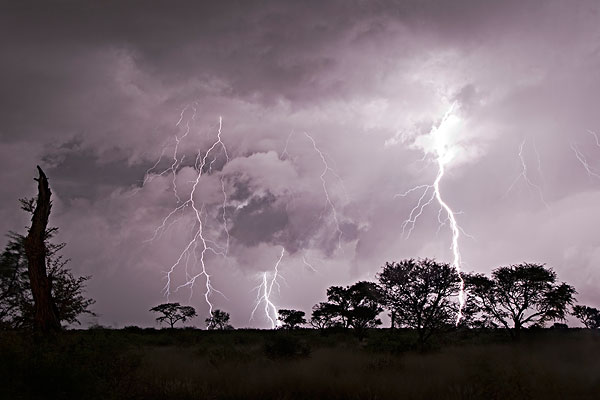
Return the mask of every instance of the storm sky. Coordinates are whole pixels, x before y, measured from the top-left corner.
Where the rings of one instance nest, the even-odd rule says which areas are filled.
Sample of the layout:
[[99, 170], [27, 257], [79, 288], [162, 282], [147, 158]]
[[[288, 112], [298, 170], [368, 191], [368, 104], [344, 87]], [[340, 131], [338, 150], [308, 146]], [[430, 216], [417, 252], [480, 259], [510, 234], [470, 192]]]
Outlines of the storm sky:
[[[416, 186], [433, 183], [438, 169], [427, 139], [453, 103], [457, 121], [448, 140], [454, 154], [439, 189], [466, 234], [459, 239], [464, 271], [488, 272], [496, 267], [524, 261], [545, 263], [579, 291], [578, 302], [600, 306], [600, 173], [600, 148], [593, 133], [600, 133], [600, 4], [596, 1], [339, 1], [119, 2], [4, 2], [0, 9], [0, 230], [24, 232], [28, 217], [18, 210], [18, 198], [35, 195], [35, 164], [40, 164], [49, 176], [55, 199], [51, 223], [58, 228], [74, 273], [92, 276], [87, 293], [96, 300], [97, 319], [85, 321], [118, 327], [132, 324], [155, 326], [148, 309], [164, 301], [165, 276], [195, 233], [195, 215], [188, 206], [155, 234], [165, 218], [188, 195], [199, 173], [194, 169], [197, 153], [204, 154], [216, 139], [222, 116], [221, 137], [228, 153], [216, 152], [212, 168], [204, 167], [193, 199], [202, 213], [205, 234], [215, 246], [224, 246], [229, 235], [227, 258], [207, 252], [206, 265], [216, 292], [209, 297], [215, 307], [230, 312], [234, 326], [269, 327], [262, 308], [249, 320], [263, 272], [271, 272], [282, 251], [280, 289], [272, 294], [276, 306], [309, 311], [314, 303], [325, 300], [325, 288], [373, 278], [385, 262], [412, 257], [430, 257], [451, 262], [451, 234], [447, 224], [439, 228], [437, 205], [426, 208], [408, 239], [402, 227], [422, 192], [394, 196]], [[203, 296], [204, 277], [199, 277], [190, 302], [189, 286], [172, 293], [169, 300], [195, 305], [201, 317], [192, 322], [199, 327], [209, 310]], [[184, 265], [176, 267], [172, 289], [186, 281]], [[176, 137], [179, 141], [176, 174], [158, 174], [172, 166]], [[200, 272], [192, 257], [188, 265], [189, 274]], [[576, 155], [590, 163], [590, 175]]]

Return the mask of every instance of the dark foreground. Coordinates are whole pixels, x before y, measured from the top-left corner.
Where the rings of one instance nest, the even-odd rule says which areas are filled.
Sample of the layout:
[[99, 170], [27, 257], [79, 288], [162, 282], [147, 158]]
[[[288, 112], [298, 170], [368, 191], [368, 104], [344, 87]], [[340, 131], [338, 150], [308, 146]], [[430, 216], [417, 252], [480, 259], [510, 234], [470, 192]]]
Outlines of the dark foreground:
[[349, 332], [329, 332], [325, 335], [313, 330], [302, 330], [291, 332], [246, 330], [211, 332], [187, 329], [167, 330], [145, 330], [130, 328], [122, 330], [67, 331], [54, 338], [41, 341], [24, 333], [0, 331], [0, 398], [7, 399], [415, 399], [600, 399], [600, 332], [572, 329], [563, 331], [543, 330], [528, 332], [519, 343], [512, 343], [500, 332], [456, 332], [433, 344], [431, 349], [423, 353], [412, 350], [413, 333], [384, 330], [371, 331], [362, 344]]

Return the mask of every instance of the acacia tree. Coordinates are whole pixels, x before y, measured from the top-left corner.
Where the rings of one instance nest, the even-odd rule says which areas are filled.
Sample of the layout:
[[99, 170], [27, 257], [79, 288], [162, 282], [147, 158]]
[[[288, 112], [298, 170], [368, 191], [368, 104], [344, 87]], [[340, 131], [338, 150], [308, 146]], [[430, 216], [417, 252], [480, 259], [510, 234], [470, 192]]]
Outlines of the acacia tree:
[[169, 323], [170, 327], [173, 328], [175, 323], [180, 321], [183, 323], [187, 320], [192, 318], [197, 315], [195, 309], [191, 306], [182, 306], [178, 303], [164, 303], [150, 309], [151, 312], [161, 313], [162, 315], [156, 318], [156, 321], [160, 323], [165, 322]]
[[298, 328], [298, 326], [306, 323], [305, 312], [297, 310], [283, 309], [278, 310], [279, 317], [278, 319], [283, 323], [282, 328], [285, 329], [293, 329]]
[[336, 311], [334, 307], [330, 304], [325, 302], [321, 302], [312, 307], [312, 311], [311, 318], [309, 322], [311, 326], [317, 329], [321, 329], [331, 328], [340, 324], [336, 320]]
[[[381, 306], [381, 293], [380, 289], [376, 283], [364, 281], [361, 281], [347, 287], [333, 286], [327, 289], [327, 293], [328, 301], [319, 304], [313, 308], [313, 324], [324, 326], [338, 325], [347, 328], [353, 328], [358, 337], [362, 339], [367, 328], [375, 327], [381, 324], [381, 320], [376, 317], [384, 310]], [[325, 316], [330, 318], [326, 325], [323, 320]]]
[[456, 305], [453, 300], [459, 290], [460, 279], [454, 268], [448, 264], [425, 258], [426, 259], [407, 259], [400, 262], [389, 262], [384, 265], [382, 271], [377, 276], [383, 291], [384, 301], [394, 317], [395, 321], [398, 325], [415, 329], [417, 333], [419, 345], [422, 348], [434, 333], [442, 328], [451, 324], [456, 319]]
[[230, 316], [227, 312], [218, 309], [211, 311], [211, 316], [205, 319], [205, 322], [208, 330], [226, 330], [233, 329], [232, 325], [229, 324]]
[[573, 315], [579, 319], [584, 325], [587, 329], [596, 329], [600, 328], [600, 310], [595, 308], [583, 305], [575, 305], [573, 308]]
[[529, 326], [543, 326], [547, 321], [560, 320], [565, 320], [569, 307], [574, 302], [575, 288], [565, 283], [557, 283], [556, 272], [542, 264], [522, 263], [498, 268], [492, 272], [492, 277], [488, 278], [482, 274], [465, 275], [465, 281], [469, 296], [474, 306], [475, 312], [481, 314], [483, 318], [497, 322], [506, 328], [513, 339], [519, 339], [522, 328]]

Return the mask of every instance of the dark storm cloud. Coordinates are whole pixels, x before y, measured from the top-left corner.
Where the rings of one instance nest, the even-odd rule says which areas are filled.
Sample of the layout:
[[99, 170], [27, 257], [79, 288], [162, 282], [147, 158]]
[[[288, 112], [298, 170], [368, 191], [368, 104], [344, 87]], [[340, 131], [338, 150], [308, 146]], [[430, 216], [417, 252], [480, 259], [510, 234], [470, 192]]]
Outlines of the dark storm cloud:
[[277, 200], [271, 193], [264, 196], [251, 198], [245, 206], [238, 212], [234, 214], [235, 223], [230, 232], [233, 237], [240, 241], [243, 245], [250, 246], [254, 246], [262, 242], [272, 242], [275, 236], [286, 227], [288, 220], [285, 210], [280, 207], [274, 207]]
[[[5, 230], [20, 228], [27, 220], [14, 212], [17, 198], [33, 194], [34, 164], [41, 162], [46, 167], [56, 197], [52, 224], [60, 226], [76, 272], [94, 275], [91, 289], [104, 323], [151, 322], [145, 313], [150, 303], [160, 302], [165, 269], [174, 262], [189, 236], [194, 220], [185, 214], [154, 242], [145, 242], [176, 203], [172, 187], [174, 178], [182, 196], [196, 176], [193, 167], [197, 151], [205, 151], [214, 139], [219, 115], [223, 117], [223, 140], [229, 149], [229, 163], [221, 155], [202, 179], [196, 200], [206, 207], [207, 231], [213, 239], [223, 241], [221, 177], [229, 194], [225, 207], [231, 230], [231, 256], [227, 261], [211, 254], [209, 265], [215, 281], [231, 300], [214, 299], [234, 315], [234, 323], [246, 324], [256, 272], [271, 270], [283, 247], [286, 251], [282, 266], [290, 284], [277, 300], [284, 306], [310, 308], [329, 284], [344, 284], [358, 278], [371, 279], [383, 262], [402, 257], [429, 256], [448, 258], [448, 232], [438, 228], [436, 208], [427, 209], [409, 241], [402, 237], [401, 226], [418, 197], [393, 197], [413, 186], [433, 182], [435, 166], [419, 160], [430, 144], [424, 139], [453, 101], [457, 101], [462, 133], [453, 143], [460, 149], [441, 186], [447, 201], [460, 211], [459, 222], [475, 238], [461, 241], [466, 270], [486, 271], [502, 263], [527, 260], [547, 262], [579, 289], [582, 301], [600, 302], [592, 288], [599, 284], [600, 243], [595, 238], [600, 215], [596, 210], [598, 187], [575, 158], [569, 144], [575, 143], [593, 163], [600, 155], [588, 130], [600, 131], [598, 108], [600, 41], [597, 1], [344, 1], [116, 2], [11, 2], [0, 9], [0, 184], [8, 189], [0, 193]], [[174, 126], [186, 104], [185, 121], [192, 120], [191, 104], [197, 110], [189, 135], [178, 149], [186, 157], [174, 176], [156, 174], [170, 165], [175, 137], [185, 130]], [[517, 152], [524, 139], [524, 156], [532, 181], [541, 188], [551, 210], [545, 210], [535, 189], [521, 179], [505, 194], [523, 167]], [[310, 133], [331, 167], [324, 175], [322, 159], [302, 132]], [[144, 186], [140, 182], [162, 154], [162, 158]], [[317, 266], [317, 275], [306, 275], [306, 261]], [[343, 234], [340, 247], [334, 215]], [[327, 203], [322, 178], [335, 209]]]

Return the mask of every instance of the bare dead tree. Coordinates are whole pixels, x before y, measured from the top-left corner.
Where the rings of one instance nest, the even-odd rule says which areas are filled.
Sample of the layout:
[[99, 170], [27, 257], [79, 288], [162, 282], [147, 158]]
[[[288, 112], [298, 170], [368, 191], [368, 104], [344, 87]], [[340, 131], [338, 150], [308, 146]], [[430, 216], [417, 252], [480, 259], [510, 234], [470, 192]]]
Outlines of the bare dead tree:
[[46, 267], [47, 250], [45, 242], [47, 230], [48, 221], [51, 209], [51, 193], [46, 175], [38, 165], [39, 178], [35, 179], [38, 183], [38, 194], [35, 209], [33, 213], [31, 226], [25, 239], [25, 251], [28, 264], [28, 271], [34, 303], [35, 310], [34, 315], [34, 329], [45, 333], [60, 330], [61, 326], [59, 321], [57, 309], [52, 297], [51, 290], [51, 282], [47, 276]]

